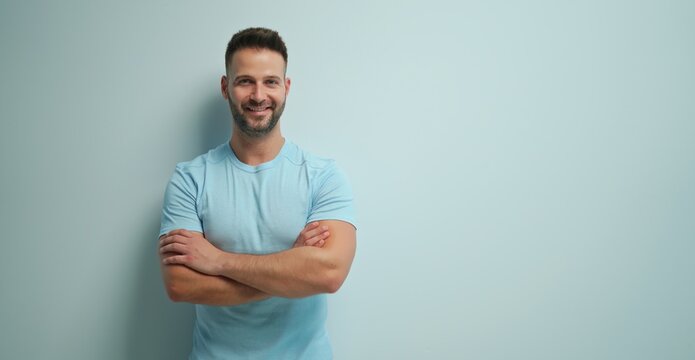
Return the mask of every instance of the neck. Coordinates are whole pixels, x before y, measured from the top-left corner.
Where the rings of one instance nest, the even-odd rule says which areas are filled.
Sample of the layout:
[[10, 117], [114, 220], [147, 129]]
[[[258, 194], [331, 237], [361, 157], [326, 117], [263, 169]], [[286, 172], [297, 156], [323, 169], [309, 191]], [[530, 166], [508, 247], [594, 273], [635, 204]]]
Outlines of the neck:
[[251, 166], [255, 166], [272, 160], [278, 155], [284, 144], [285, 140], [279, 130], [278, 126], [272, 132], [261, 138], [251, 138], [245, 135], [239, 130], [235, 128], [231, 135], [230, 145], [236, 156], [242, 162]]

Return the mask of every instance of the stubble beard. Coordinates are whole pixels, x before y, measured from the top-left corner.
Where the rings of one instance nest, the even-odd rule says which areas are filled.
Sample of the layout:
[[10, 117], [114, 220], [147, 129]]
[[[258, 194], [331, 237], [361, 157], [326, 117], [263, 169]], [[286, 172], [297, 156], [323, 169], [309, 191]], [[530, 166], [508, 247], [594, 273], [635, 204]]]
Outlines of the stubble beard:
[[250, 125], [258, 121], [248, 119], [230, 99], [229, 102], [230, 108], [234, 122], [239, 130], [248, 137], [253, 138], [260, 138], [265, 136], [273, 130], [277, 124], [283, 112], [285, 104], [284, 102], [278, 107], [274, 104], [271, 110], [271, 114], [269, 115], [269, 119], [261, 121], [261, 125], [267, 121], [267, 124], [257, 127]]

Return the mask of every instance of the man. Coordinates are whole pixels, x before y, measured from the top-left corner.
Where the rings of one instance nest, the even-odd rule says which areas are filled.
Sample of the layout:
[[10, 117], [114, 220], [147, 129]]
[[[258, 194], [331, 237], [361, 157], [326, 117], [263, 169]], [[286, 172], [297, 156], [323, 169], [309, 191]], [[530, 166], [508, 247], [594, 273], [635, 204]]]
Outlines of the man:
[[333, 161], [311, 155], [283, 137], [279, 124], [291, 83], [286, 76], [287, 49], [277, 32], [261, 28], [251, 28], [236, 33], [229, 42], [225, 56], [226, 74], [221, 80], [222, 95], [228, 101], [233, 119], [231, 140], [190, 161], [178, 164], [165, 192], [159, 242], [162, 274], [171, 300], [195, 303], [196, 316], [193, 334], [192, 359], [330, 359], [332, 354], [325, 328], [327, 293], [336, 293], [347, 276], [355, 253], [356, 233], [351, 191], [346, 178]]

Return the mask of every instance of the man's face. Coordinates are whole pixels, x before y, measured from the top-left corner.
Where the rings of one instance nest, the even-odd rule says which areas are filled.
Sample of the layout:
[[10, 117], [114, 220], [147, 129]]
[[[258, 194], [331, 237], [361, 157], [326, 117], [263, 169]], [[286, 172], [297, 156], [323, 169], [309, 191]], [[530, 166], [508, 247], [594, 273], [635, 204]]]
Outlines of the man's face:
[[237, 128], [247, 136], [257, 138], [265, 136], [273, 130], [283, 112], [290, 85], [290, 79], [285, 77], [285, 63], [282, 55], [272, 50], [247, 48], [236, 51], [232, 57], [227, 76], [223, 76], [221, 85], [224, 98], [228, 100], [233, 118]]

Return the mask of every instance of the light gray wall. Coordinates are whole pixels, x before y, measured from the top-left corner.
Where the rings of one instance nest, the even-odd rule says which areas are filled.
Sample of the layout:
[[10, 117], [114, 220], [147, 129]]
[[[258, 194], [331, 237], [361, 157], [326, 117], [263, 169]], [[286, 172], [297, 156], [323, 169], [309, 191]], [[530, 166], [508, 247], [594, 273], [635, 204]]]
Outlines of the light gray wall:
[[350, 277], [339, 293], [330, 297], [329, 325], [337, 359], [686, 359], [695, 358], [695, 66], [695, 4], [691, 1], [501, 1], [341, 2], [3, 1], [0, 6], [0, 220], [2, 224], [0, 350], [2, 359], [184, 359], [190, 345], [192, 306], [168, 302], [160, 282], [155, 243], [164, 188], [176, 162], [188, 160], [227, 139], [230, 117], [218, 90], [225, 45], [232, 33], [248, 26], [267, 26], [279, 30], [288, 44], [293, 85], [282, 125], [286, 136], [312, 152], [337, 159], [352, 180], [359, 214], [358, 252]]

